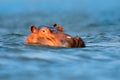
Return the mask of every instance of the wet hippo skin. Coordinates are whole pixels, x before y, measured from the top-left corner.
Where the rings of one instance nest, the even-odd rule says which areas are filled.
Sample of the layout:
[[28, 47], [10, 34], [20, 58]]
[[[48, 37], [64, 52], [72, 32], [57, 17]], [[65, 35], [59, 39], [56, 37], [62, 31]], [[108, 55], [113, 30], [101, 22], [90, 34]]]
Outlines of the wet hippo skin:
[[35, 25], [30, 26], [31, 34], [29, 35], [28, 36], [25, 41], [26, 43], [31, 44], [36, 44], [48, 46], [57, 47], [66, 47], [70, 48], [74, 47], [78, 48], [76, 47], [85, 47], [85, 44], [83, 40], [78, 36], [73, 37], [65, 33], [63, 27], [59, 25], [57, 27], [57, 24], [53, 24], [53, 26], [51, 27], [46, 26], [42, 25], [44, 26], [39, 26], [38, 28], [34, 26]]

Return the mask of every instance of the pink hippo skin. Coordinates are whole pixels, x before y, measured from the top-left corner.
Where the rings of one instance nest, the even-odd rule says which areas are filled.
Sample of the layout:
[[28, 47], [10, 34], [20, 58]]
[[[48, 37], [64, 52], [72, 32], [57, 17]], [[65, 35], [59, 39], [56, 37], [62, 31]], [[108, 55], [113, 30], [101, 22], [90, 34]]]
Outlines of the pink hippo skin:
[[30, 28], [31, 32], [31, 34], [26, 38], [25, 42], [31, 44], [36, 44], [48, 46], [57, 47], [67, 47], [69, 48], [74, 47], [78, 48], [76, 47], [85, 47], [85, 45], [82, 39], [78, 36], [73, 37], [65, 33], [63, 27], [61, 26], [57, 26], [57, 24], [55, 24], [51, 27], [49, 27], [43, 26], [38, 28], [32, 25]]

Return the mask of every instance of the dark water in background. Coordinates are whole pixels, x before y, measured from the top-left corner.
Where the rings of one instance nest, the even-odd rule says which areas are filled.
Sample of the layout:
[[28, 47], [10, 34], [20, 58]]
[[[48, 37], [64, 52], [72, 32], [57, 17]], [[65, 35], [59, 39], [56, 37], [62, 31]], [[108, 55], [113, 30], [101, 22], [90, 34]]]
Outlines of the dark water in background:
[[[120, 0], [19, 0], [21, 1], [15, 0], [1, 0], [0, 3], [0, 80], [119, 80], [120, 78], [120, 8]], [[73, 36], [78, 35], [82, 37], [86, 43], [87, 47], [85, 48], [56, 48], [37, 46], [28, 45], [24, 44], [25, 37], [30, 33], [29, 26], [33, 24], [37, 26], [42, 25], [52, 25], [53, 23], [57, 23], [64, 26], [66, 32]]]

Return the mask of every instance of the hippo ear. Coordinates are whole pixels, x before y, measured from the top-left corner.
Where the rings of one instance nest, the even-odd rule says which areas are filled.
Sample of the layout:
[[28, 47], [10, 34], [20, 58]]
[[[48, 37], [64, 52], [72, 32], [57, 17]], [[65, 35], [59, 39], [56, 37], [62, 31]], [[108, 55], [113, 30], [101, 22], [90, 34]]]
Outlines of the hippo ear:
[[64, 28], [61, 26], [59, 26], [57, 27], [60, 32], [64, 32]]
[[31, 24], [30, 29], [32, 33], [38, 32], [38, 29], [33, 25], [32, 26]]
[[58, 25], [56, 24], [51, 25], [54, 27], [55, 27]]

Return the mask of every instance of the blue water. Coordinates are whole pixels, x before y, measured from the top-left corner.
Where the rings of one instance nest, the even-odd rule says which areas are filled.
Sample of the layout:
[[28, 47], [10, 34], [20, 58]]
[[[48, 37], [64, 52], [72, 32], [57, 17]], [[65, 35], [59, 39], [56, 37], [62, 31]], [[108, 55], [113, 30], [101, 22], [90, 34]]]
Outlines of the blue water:
[[[1, 0], [0, 3], [0, 80], [119, 80], [120, 78], [120, 9], [119, 11], [120, 5], [120, 0], [18, 0]], [[41, 25], [46, 25], [50, 26], [54, 23], [56, 23], [64, 26], [65, 32], [73, 36], [78, 35], [84, 40], [86, 44], [86, 48], [57, 48], [41, 46], [30, 45], [23, 43], [28, 34], [30, 34], [29, 26], [32, 25], [38, 26]]]

